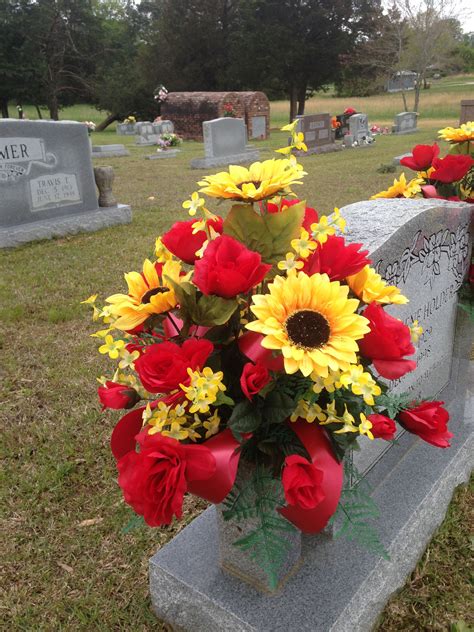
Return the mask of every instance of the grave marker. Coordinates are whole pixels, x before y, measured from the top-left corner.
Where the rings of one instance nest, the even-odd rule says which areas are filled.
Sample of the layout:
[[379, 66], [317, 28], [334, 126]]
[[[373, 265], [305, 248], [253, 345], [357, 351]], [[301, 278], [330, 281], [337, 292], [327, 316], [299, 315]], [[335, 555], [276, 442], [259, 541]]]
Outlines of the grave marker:
[[43, 239], [83, 231], [96, 230], [102, 227], [131, 221], [131, 208], [121, 205], [106, 209], [99, 209], [92, 167], [90, 145], [86, 127], [82, 123], [4, 119], [0, 122], [0, 247], [14, 246], [36, 239]]
[[[391, 559], [385, 561], [353, 543], [323, 535], [303, 536], [302, 565], [276, 597], [265, 597], [249, 585], [227, 575], [220, 570], [216, 508], [210, 507], [150, 559], [150, 585], [153, 608], [159, 617], [184, 631], [200, 632], [232, 630], [238, 632], [299, 629], [303, 632], [365, 632], [373, 627], [388, 598], [400, 587], [413, 569], [435, 530], [443, 519], [455, 486], [468, 479], [473, 463], [473, 395], [467, 390], [474, 373], [469, 358], [472, 341], [472, 328], [467, 315], [456, 307], [456, 294], [470, 258], [469, 226], [471, 205], [440, 200], [396, 200], [360, 202], [340, 209], [349, 223], [351, 241], [365, 243], [375, 264], [391, 280], [398, 282], [412, 300], [405, 308], [405, 321], [416, 317], [426, 329], [419, 351], [420, 370], [393, 387], [410, 389], [414, 397], [428, 393], [444, 399], [451, 416], [449, 430], [455, 434], [451, 449], [437, 449], [407, 432], [384, 454], [373, 455], [365, 470], [367, 478], [374, 488], [372, 495], [381, 512], [378, 528]], [[370, 453], [364, 444], [361, 455]]]
[[231, 164], [245, 164], [258, 160], [260, 153], [256, 150], [247, 150], [246, 145], [247, 134], [245, 123], [242, 119], [227, 117], [221, 118], [203, 122], [203, 130], [205, 157], [204, 159], [194, 159], [191, 163], [191, 168], [206, 168], [218, 166], [225, 166]]
[[298, 155], [321, 153], [327, 153], [333, 151], [337, 151], [343, 148], [334, 143], [333, 134], [331, 124], [331, 119], [329, 113], [317, 114], [298, 116], [298, 121], [297, 131], [304, 133], [304, 141], [308, 149], [308, 152], [294, 152]]
[[392, 134], [406, 134], [413, 133], [418, 131], [417, 126], [417, 120], [418, 114], [415, 112], [402, 112], [395, 116], [394, 124], [392, 127]]
[[373, 136], [369, 129], [368, 118], [367, 114], [358, 113], [360, 114], [353, 114], [349, 119], [349, 133], [344, 138], [344, 145], [348, 147], [360, 146], [358, 147], [370, 146], [373, 142]]
[[474, 121], [474, 99], [467, 99], [461, 101], [460, 125], [469, 122]]

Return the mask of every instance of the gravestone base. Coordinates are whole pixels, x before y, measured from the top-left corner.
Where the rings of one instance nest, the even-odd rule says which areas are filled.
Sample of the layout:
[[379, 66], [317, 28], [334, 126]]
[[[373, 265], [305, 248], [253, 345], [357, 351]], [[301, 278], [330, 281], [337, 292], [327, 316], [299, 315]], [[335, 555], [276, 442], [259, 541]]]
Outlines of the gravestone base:
[[130, 152], [127, 150], [123, 144], [112, 144], [108, 145], [92, 145], [92, 158], [103, 158], [114, 157], [129, 156]]
[[100, 229], [116, 225], [130, 223], [132, 219], [131, 206], [120, 204], [113, 207], [101, 208], [88, 212], [38, 221], [4, 228], [0, 228], [0, 248], [15, 247], [32, 241], [57, 237], [85, 232], [93, 232]]
[[[367, 632], [375, 623], [389, 597], [401, 587], [423, 553], [432, 535], [443, 519], [455, 488], [468, 479], [474, 460], [473, 418], [474, 398], [472, 393], [464, 400], [464, 396], [454, 400], [449, 407], [451, 415], [450, 429], [455, 435], [450, 449], [437, 449], [406, 432], [387, 455], [376, 464], [367, 477], [374, 489], [373, 497], [382, 512], [378, 527], [391, 559], [386, 561], [343, 539], [331, 539], [322, 535], [303, 537], [302, 566], [275, 597], [262, 595], [250, 586], [225, 574], [219, 569], [217, 524], [214, 506], [208, 509], [182, 531], [150, 560], [150, 587], [153, 610], [159, 618], [171, 624], [176, 631], [203, 632], [286, 632], [290, 630], [313, 632]], [[465, 360], [464, 374], [468, 380], [469, 362]], [[472, 385], [474, 374], [472, 362], [470, 370]]]
[[191, 169], [203, 169], [212, 168], [220, 166], [227, 166], [233, 164], [247, 164], [259, 160], [259, 150], [248, 150], [244, 153], [215, 157], [192, 159], [191, 164]]
[[294, 154], [299, 157], [303, 157], [308, 155], [332, 153], [333, 152], [342, 151], [343, 148], [341, 144], [337, 143], [329, 143], [331, 144], [322, 145], [315, 147], [308, 147], [308, 151], [294, 151]]
[[391, 134], [396, 135], [403, 135], [416, 133], [420, 131], [418, 128], [403, 130], [398, 130], [396, 126], [392, 126]]
[[158, 152], [156, 152], [153, 154], [145, 156], [146, 159], [150, 160], [165, 159], [175, 157], [182, 151], [178, 149], [169, 149], [164, 151]]

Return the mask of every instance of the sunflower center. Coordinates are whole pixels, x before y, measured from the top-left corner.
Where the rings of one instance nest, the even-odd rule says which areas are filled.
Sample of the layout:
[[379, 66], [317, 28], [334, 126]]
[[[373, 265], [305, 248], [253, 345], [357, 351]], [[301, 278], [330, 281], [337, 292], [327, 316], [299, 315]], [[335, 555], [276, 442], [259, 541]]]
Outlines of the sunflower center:
[[286, 331], [289, 338], [292, 343], [302, 348], [313, 349], [320, 347], [328, 341], [330, 336], [330, 327], [326, 318], [318, 312], [311, 310], [299, 310], [288, 317], [285, 324]]
[[151, 297], [156, 295], [160, 293], [164, 293], [169, 291], [169, 288], [160, 286], [160, 287], [153, 288], [147, 291], [142, 297], [141, 302], [145, 304], [150, 302]]
[[255, 189], [258, 189], [262, 183], [262, 181], [256, 180], [255, 181], [251, 180], [252, 181], [241, 182], [240, 184], [236, 185], [240, 190], [243, 190], [243, 185], [248, 184], [253, 184], [255, 187]]

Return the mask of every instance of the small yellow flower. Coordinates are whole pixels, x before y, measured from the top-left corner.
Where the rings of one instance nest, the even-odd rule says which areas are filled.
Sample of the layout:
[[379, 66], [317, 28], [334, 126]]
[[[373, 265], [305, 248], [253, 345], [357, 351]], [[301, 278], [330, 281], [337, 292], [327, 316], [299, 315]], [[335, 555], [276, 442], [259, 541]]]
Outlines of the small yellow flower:
[[304, 262], [296, 259], [294, 253], [287, 253], [285, 260], [279, 261], [277, 265], [279, 269], [287, 272], [287, 273], [293, 270], [298, 270], [304, 268]]
[[360, 413], [360, 424], [358, 427], [358, 429], [361, 435], [366, 435], [369, 439], [374, 440], [374, 436], [372, 432], [371, 431], [373, 425], [372, 424], [366, 417], [363, 413]]
[[381, 393], [381, 388], [375, 381], [369, 373], [364, 373], [359, 377], [358, 381], [353, 383], [351, 387], [352, 391], [355, 395], [362, 395], [365, 403], [370, 406], [373, 406], [375, 403], [373, 396], [379, 396]]
[[326, 418], [326, 415], [318, 404], [311, 404], [305, 400], [301, 399], [298, 403], [296, 408], [290, 418], [290, 422], [295, 422], [299, 418], [305, 419], [309, 423], [313, 423], [317, 418], [319, 422], [324, 422]]
[[299, 121], [299, 119], [294, 119], [292, 123], [287, 124], [281, 128], [279, 129], [282, 131], [287, 131], [291, 133], [295, 132], [297, 126]]
[[333, 235], [337, 232], [335, 226], [330, 224], [328, 220], [327, 216], [322, 216], [319, 221], [320, 222], [315, 223], [310, 226], [312, 238], [318, 241], [319, 243], [324, 244], [327, 240], [329, 235]]
[[346, 224], [346, 220], [341, 216], [339, 208], [335, 207], [333, 212], [333, 216], [334, 218], [333, 223], [338, 227], [341, 232], [345, 232]]
[[348, 411], [346, 405], [345, 408], [344, 413], [342, 417], [343, 418], [336, 420], [344, 425], [336, 431], [335, 430], [335, 434], [343, 434], [351, 432], [358, 432], [358, 428], [354, 424], [354, 418]]
[[206, 430], [205, 439], [209, 438], [214, 435], [218, 433], [219, 429], [220, 421], [221, 421], [217, 411], [217, 409], [207, 420], [203, 422], [203, 426]]
[[98, 296], [98, 294], [93, 294], [88, 298], [82, 301], [81, 300], [81, 304], [89, 304], [93, 305], [95, 302]]
[[316, 394], [318, 394], [325, 390], [329, 392], [333, 392], [337, 389], [341, 388], [342, 384], [340, 380], [341, 375], [340, 371], [332, 371], [330, 369], [327, 377], [322, 377], [315, 373], [312, 373], [310, 376], [314, 383], [312, 389]]
[[119, 340], [115, 341], [112, 335], [106, 335], [105, 340], [103, 345], [99, 347], [99, 353], [104, 354], [108, 354], [111, 359], [117, 359], [121, 351], [125, 346], [125, 342], [123, 340]]
[[227, 387], [222, 383], [223, 375], [222, 371], [214, 373], [210, 367], [204, 367], [203, 371], [193, 371], [189, 367], [187, 371], [191, 379], [189, 387], [180, 383], [181, 388], [186, 394], [187, 399], [191, 401], [193, 405], [189, 408], [190, 413], [205, 413], [209, 412], [209, 405], [215, 403], [219, 391], [225, 391]]
[[120, 361], [118, 365], [120, 369], [124, 369], [129, 368], [134, 369], [134, 363], [140, 356], [139, 350], [134, 350], [133, 352], [129, 352], [126, 348], [123, 348], [120, 353]]
[[91, 337], [100, 338], [104, 338], [113, 330], [110, 328], [106, 328], [108, 329], [104, 329], [96, 331], [94, 334], [90, 334]]
[[309, 257], [310, 253], [317, 248], [317, 243], [309, 239], [309, 233], [305, 229], [301, 229], [300, 239], [294, 239], [291, 241], [291, 245], [298, 255], [304, 259]]
[[163, 243], [160, 237], [158, 237], [155, 242], [155, 252], [156, 260], [160, 263], [164, 263], [173, 259], [173, 255], [166, 247]]
[[394, 179], [393, 185], [386, 190], [372, 196], [370, 199], [387, 198], [401, 198], [399, 197], [412, 198], [421, 191], [421, 186], [419, 186], [425, 182], [420, 178], [415, 178], [407, 183], [404, 172], [400, 176], [399, 180]]
[[204, 206], [205, 200], [202, 198], [200, 198], [198, 192], [193, 192], [190, 199], [185, 201], [182, 205], [184, 209], [188, 209], [189, 216], [194, 216], [199, 209]]
[[411, 340], [415, 345], [418, 341], [423, 332], [423, 327], [418, 324], [418, 320], [414, 320], [412, 324], [409, 328], [410, 328]]
[[340, 381], [342, 385], [348, 388], [354, 383], [357, 383], [360, 378], [364, 373], [364, 369], [362, 365], [351, 365], [350, 368], [341, 375]]
[[388, 286], [381, 276], [374, 269], [367, 265], [361, 271], [354, 275], [347, 277], [347, 282], [352, 291], [364, 302], [368, 304], [374, 301], [382, 303], [404, 304], [408, 303], [408, 299], [402, 295], [399, 289], [395, 286]]

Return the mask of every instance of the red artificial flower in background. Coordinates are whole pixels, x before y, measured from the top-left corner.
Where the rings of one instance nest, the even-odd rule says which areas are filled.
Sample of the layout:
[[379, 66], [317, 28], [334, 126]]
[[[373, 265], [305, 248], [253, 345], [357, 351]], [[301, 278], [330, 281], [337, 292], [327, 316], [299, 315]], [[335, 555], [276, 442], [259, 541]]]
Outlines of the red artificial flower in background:
[[196, 261], [193, 282], [205, 295], [216, 295], [227, 299], [232, 298], [241, 293], [245, 293], [260, 283], [270, 269], [272, 265], [262, 263], [260, 254], [250, 250], [237, 240], [227, 235], [222, 235], [209, 243], [202, 258]]
[[352, 115], [357, 113], [355, 109], [351, 107], [349, 107], [344, 110], [343, 114], [348, 115]]
[[122, 489], [125, 501], [140, 515], [142, 515], [149, 526], [158, 526], [170, 524], [174, 516], [181, 518], [184, 493], [186, 492], [188, 482], [195, 480], [206, 480], [214, 474], [216, 467], [215, 457], [205, 445], [187, 445], [171, 438], [164, 437], [158, 433], [153, 435], [141, 432], [136, 438], [140, 446], [140, 452], [130, 451], [117, 462], [119, 474], [118, 483]]
[[[166, 248], [181, 260], [189, 264], [194, 264], [197, 257], [195, 253], [200, 249], [207, 238], [207, 233], [203, 230], [199, 231], [194, 234], [192, 227], [196, 220], [192, 220], [174, 223], [171, 229], [162, 236], [162, 241]], [[223, 219], [219, 217], [216, 219], [207, 221], [208, 226], [211, 226], [217, 233], [221, 234], [223, 229]]]
[[254, 363], [250, 362], [244, 365], [240, 380], [240, 384], [243, 392], [247, 398], [251, 401], [254, 395], [261, 391], [270, 381], [270, 374], [267, 368], [258, 362]]
[[[276, 213], [280, 212], [284, 209], [295, 205], [300, 203], [300, 200], [295, 198], [290, 200], [282, 199], [279, 205], [271, 202], [267, 203], [267, 209], [269, 213]], [[318, 222], [318, 212], [314, 208], [310, 207], [305, 207], [305, 213], [304, 218], [302, 223], [302, 227], [309, 232], [311, 224]]]
[[434, 145], [416, 145], [412, 150], [412, 155], [405, 157], [400, 160], [400, 164], [409, 168], [415, 171], [425, 171], [431, 167], [434, 159], [439, 155], [440, 148], [436, 142]]
[[128, 385], [121, 384], [111, 381], [106, 381], [105, 386], [100, 386], [98, 389], [99, 398], [103, 406], [103, 409], [107, 408], [116, 409], [130, 409], [141, 399], [137, 391]]
[[430, 180], [435, 180], [447, 184], [457, 182], [463, 178], [474, 164], [474, 160], [469, 155], [456, 155], [448, 154], [447, 156], [441, 159], [435, 158], [432, 165], [435, 170], [430, 175]]
[[187, 372], [188, 367], [194, 370], [202, 369], [207, 359], [214, 349], [213, 344], [207, 339], [190, 338], [183, 343], [181, 347], [177, 344], [168, 341], [147, 346], [144, 352], [135, 362], [135, 368], [145, 389], [152, 393], [167, 393], [179, 387], [180, 383], [188, 384], [190, 378]]
[[366, 265], [372, 262], [367, 258], [368, 250], [360, 251], [362, 244], [346, 244], [344, 238], [340, 236], [333, 235], [328, 237], [327, 241], [323, 244], [318, 244], [318, 248], [304, 261], [303, 271], [310, 276], [316, 273], [326, 273], [329, 277], [331, 281], [342, 280], [349, 276], [357, 273]]
[[[433, 199], [444, 199], [450, 201], [454, 201], [458, 202], [462, 200], [457, 196], [449, 196], [447, 197], [439, 195], [438, 191], [434, 185], [424, 185], [420, 187], [424, 198]], [[469, 200], [464, 200], [467, 201]]]
[[381, 376], [391, 380], [397, 379], [416, 368], [416, 362], [404, 359], [404, 356], [413, 354], [415, 349], [411, 342], [410, 328], [397, 319], [386, 313], [380, 304], [373, 302], [362, 312], [363, 316], [369, 320], [370, 331], [362, 340], [358, 341], [360, 353], [364, 356], [371, 359], [374, 366]]
[[447, 426], [449, 419], [449, 414], [447, 410], [443, 408], [444, 401], [426, 401], [413, 408], [402, 411], [398, 417], [399, 422], [410, 432], [419, 436], [420, 438], [434, 446], [442, 448], [450, 447], [449, 441], [454, 435], [448, 431]]
[[305, 458], [299, 455], [293, 454], [285, 458], [284, 466], [282, 474], [282, 483], [285, 495], [286, 502], [290, 505], [300, 507], [306, 510], [313, 509], [324, 500], [325, 496], [321, 486], [324, 476], [323, 472]]
[[383, 439], [389, 441], [395, 438], [396, 429], [396, 425], [394, 421], [390, 418], [380, 414], [370, 414], [367, 418], [372, 424], [371, 432], [375, 438]]

